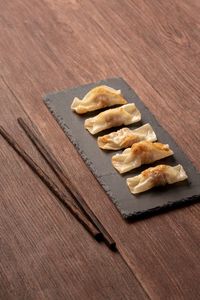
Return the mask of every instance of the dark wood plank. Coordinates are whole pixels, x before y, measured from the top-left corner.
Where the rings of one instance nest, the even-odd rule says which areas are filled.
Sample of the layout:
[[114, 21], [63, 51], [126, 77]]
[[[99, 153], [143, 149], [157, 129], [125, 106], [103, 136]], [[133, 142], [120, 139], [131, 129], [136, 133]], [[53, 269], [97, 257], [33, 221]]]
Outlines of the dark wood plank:
[[[75, 180], [75, 184], [82, 194], [87, 196], [88, 203], [114, 237], [124, 258], [148, 294], [154, 299], [197, 299], [200, 293], [199, 282], [200, 275], [199, 256], [200, 233], [199, 235], [200, 221], [199, 216], [200, 206], [196, 205], [132, 224], [128, 224], [124, 222], [77, 154], [75, 150], [63, 134], [42, 103], [41, 96], [48, 91], [69, 87], [112, 76], [123, 76], [134, 89], [145, 103], [188, 155], [200, 170], [199, 133], [200, 129], [199, 114], [200, 107], [199, 94], [199, 57], [200, 45], [197, 1], [129, 1], [99, 1], [72, 1], [34, 0], [27, 2], [18, 0], [14, 2], [0, 2], [1, 16], [0, 23], [1, 37], [0, 45], [1, 63], [1, 73], [7, 84], [27, 113], [38, 125], [41, 132], [63, 165]], [[12, 10], [12, 18], [9, 17]], [[60, 220], [57, 226], [61, 226]]]
[[[0, 299], [81, 299], [114, 299], [148, 299], [131, 271], [118, 253], [113, 253], [103, 244], [97, 243], [83, 228], [72, 215], [59, 204], [50, 192], [4, 140], [0, 136], [0, 163], [1, 167], [0, 178], [0, 191], [1, 195], [0, 208]], [[1, 97], [0, 102], [1, 110], [1, 124], [16, 137], [19, 142], [24, 145], [41, 164], [41, 160], [30, 142], [17, 125], [16, 117], [26, 117], [26, 115], [2, 81], [0, 81], [0, 89]], [[48, 167], [43, 163], [44, 169], [50, 171]]]

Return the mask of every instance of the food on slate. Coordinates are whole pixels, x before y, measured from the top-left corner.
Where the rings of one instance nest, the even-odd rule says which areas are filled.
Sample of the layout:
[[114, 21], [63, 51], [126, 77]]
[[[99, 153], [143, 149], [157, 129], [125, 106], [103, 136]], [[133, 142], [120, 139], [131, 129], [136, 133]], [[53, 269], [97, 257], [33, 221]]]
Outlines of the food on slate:
[[124, 173], [136, 168], [142, 165], [143, 164], [148, 164], [169, 156], [173, 154], [173, 151], [170, 149], [168, 144], [164, 144], [156, 142], [154, 143], [146, 141], [142, 141], [132, 145], [132, 147], [130, 148], [125, 149], [121, 154], [117, 154], [112, 157], [112, 163], [115, 168], [121, 173]]
[[117, 108], [109, 109], [105, 111], [100, 113], [96, 116], [85, 120], [85, 127], [91, 134], [95, 134], [103, 130], [113, 127], [124, 125], [128, 125], [137, 122], [141, 120], [141, 115], [139, 111], [136, 107], [134, 103], [130, 103], [132, 104], [127, 104]]
[[79, 114], [83, 114], [88, 112], [97, 110], [102, 108], [109, 107], [115, 105], [122, 104], [126, 104], [127, 102], [123, 97], [120, 90], [116, 90], [110, 87], [103, 85], [94, 88], [87, 93], [81, 101], [79, 98], [75, 97], [70, 108], [74, 111]]
[[102, 136], [98, 137], [97, 142], [98, 142], [98, 146], [102, 149], [111, 150], [117, 150], [125, 148], [130, 147], [135, 143], [143, 140], [150, 141], [152, 142], [157, 140], [156, 134], [150, 124], [146, 124], [136, 129], [132, 130], [128, 128], [123, 128], [115, 132], [110, 132], [112, 133]]
[[[153, 129], [149, 123], [133, 130], [126, 127], [102, 136], [99, 136], [97, 140], [99, 148], [106, 150], [118, 150], [126, 148], [122, 153], [114, 155], [112, 158], [112, 164], [120, 173], [124, 173], [139, 167], [144, 164], [149, 164], [172, 155], [173, 153], [168, 144], [164, 144], [156, 142], [157, 138]], [[134, 103], [128, 103], [123, 97], [120, 91], [104, 85], [93, 88], [81, 99], [75, 97], [70, 108], [78, 114], [82, 114], [104, 108], [116, 105], [123, 105], [119, 107], [106, 110], [91, 118], [85, 120], [84, 126], [91, 134], [95, 134], [109, 128], [132, 124], [141, 120], [141, 114]], [[154, 167], [151, 167], [145, 170], [138, 175], [127, 179], [127, 184], [132, 194], [137, 194], [146, 191], [154, 187], [163, 185], [172, 184], [184, 180], [188, 178], [186, 173], [181, 165], [173, 166], [161, 164]]]
[[177, 182], [182, 181], [188, 178], [182, 166], [179, 163], [179, 165], [172, 167], [173, 166], [163, 165], [157, 165], [156, 167], [152, 167], [145, 170], [139, 175], [127, 179], [127, 184], [131, 192], [131, 193], [136, 194], [146, 191], [154, 187], [168, 184], [172, 184]]

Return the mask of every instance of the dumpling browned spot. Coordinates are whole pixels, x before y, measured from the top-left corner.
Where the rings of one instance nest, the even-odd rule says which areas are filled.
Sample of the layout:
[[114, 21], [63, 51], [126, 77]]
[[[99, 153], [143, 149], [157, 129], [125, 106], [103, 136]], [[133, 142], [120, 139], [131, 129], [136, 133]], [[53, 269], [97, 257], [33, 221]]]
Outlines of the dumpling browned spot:
[[165, 173], [167, 169], [167, 166], [165, 165], [159, 165], [153, 168], [149, 168], [143, 171], [141, 174], [144, 178], [151, 178], [152, 182], [154, 186], [161, 185], [165, 185], [166, 183], [166, 175]]

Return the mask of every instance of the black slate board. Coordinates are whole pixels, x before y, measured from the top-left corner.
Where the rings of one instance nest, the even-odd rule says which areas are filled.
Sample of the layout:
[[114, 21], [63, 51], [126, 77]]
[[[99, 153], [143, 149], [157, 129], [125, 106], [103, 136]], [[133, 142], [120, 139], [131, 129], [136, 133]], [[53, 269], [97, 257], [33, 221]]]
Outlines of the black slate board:
[[[88, 166], [109, 196], [115, 204], [124, 218], [134, 217], [151, 212], [161, 211], [165, 208], [173, 207], [180, 203], [184, 203], [199, 200], [200, 196], [200, 175], [192, 164], [183, 152], [170, 136], [160, 125], [150, 111], [145, 107], [143, 103], [123, 79], [119, 78], [113, 78], [93, 83], [59, 92], [51, 93], [45, 96], [44, 100], [47, 106], [64, 131], [76, 148]], [[126, 178], [136, 175], [149, 166], [144, 166], [128, 173], [122, 176], [112, 167], [111, 158], [115, 151], [104, 151], [98, 148], [96, 140], [96, 136], [92, 136], [88, 131], [84, 129], [84, 123], [85, 119], [97, 114], [97, 112], [89, 113], [86, 115], [80, 116], [70, 110], [70, 106], [75, 96], [82, 98], [90, 89], [103, 84], [110, 86], [116, 89], [121, 89], [123, 96], [129, 102], [134, 102], [142, 114], [142, 123], [129, 126], [129, 128], [135, 128], [146, 123], [150, 123], [154, 129], [158, 139], [158, 141], [169, 144], [174, 153], [174, 157], [169, 157], [151, 165], [152, 166], [162, 163], [173, 165], [182, 164], [188, 176], [188, 181], [162, 187], [158, 187], [136, 196], [131, 194], [126, 184]], [[113, 129], [105, 131], [108, 132], [113, 131]], [[98, 134], [101, 135], [105, 134], [105, 132]]]

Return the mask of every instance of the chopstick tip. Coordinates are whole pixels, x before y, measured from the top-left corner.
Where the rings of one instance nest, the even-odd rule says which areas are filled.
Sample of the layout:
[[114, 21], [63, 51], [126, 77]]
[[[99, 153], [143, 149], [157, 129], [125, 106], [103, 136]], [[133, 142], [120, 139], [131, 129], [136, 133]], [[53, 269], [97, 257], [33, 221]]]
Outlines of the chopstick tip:
[[118, 251], [116, 243], [114, 240], [110, 241], [104, 237], [103, 236], [104, 240], [105, 243], [111, 251], [116, 252]]
[[117, 252], [118, 250], [115, 242], [114, 242], [110, 244], [109, 247], [113, 252]]
[[99, 242], [101, 242], [103, 240], [103, 236], [101, 232], [98, 232], [95, 236], [95, 240]]
[[17, 117], [17, 121], [20, 125], [23, 121], [23, 120], [20, 116], [18, 119]]

